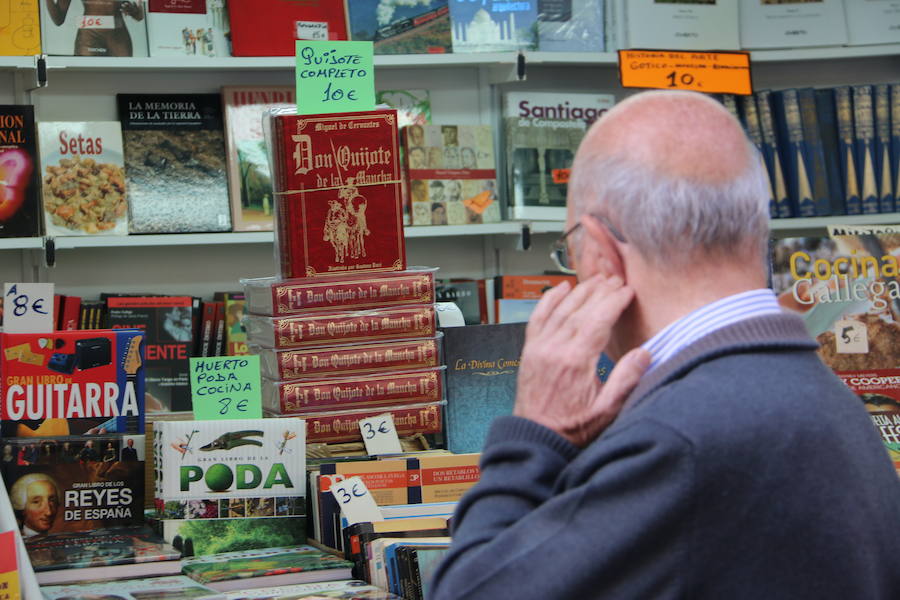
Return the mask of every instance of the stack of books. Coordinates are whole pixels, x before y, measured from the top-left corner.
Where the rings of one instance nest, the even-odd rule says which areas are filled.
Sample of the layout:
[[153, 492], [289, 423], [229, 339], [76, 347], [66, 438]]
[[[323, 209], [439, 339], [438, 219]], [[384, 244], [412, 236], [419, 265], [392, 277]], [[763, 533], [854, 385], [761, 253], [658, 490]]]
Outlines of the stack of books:
[[245, 419], [238, 421], [161, 421], [154, 425], [154, 449], [156, 526], [166, 540], [182, 550], [185, 556], [202, 556], [236, 551], [303, 544], [306, 540], [305, 495], [305, 430], [303, 420], [291, 419]]

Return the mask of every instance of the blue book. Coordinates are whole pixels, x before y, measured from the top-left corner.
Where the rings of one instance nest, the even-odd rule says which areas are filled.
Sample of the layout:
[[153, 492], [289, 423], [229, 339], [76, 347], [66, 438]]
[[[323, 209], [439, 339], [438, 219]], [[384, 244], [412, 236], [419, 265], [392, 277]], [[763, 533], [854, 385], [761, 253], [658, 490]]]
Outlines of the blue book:
[[772, 180], [772, 175], [765, 160], [765, 146], [762, 134], [756, 99], [753, 95], [741, 96], [741, 120], [747, 134], [750, 139], [756, 147], [760, 154], [760, 159], [763, 163], [768, 179], [769, 205], [769, 210], [770, 218], [777, 218], [777, 212], [775, 198], [773, 193]]
[[863, 214], [877, 214], [879, 210], [879, 203], [874, 154], [874, 142], [875, 134], [873, 100], [873, 91], [871, 85], [853, 86], [854, 126], [855, 135], [854, 139], [856, 168], [860, 183]]
[[447, 393], [446, 419], [447, 447], [452, 453], [468, 453], [481, 451], [492, 420], [498, 416], [512, 414], [514, 402], [519, 361], [524, 341], [525, 323], [507, 323], [444, 328], [444, 358], [448, 366], [446, 387]]
[[891, 111], [890, 88], [888, 84], [879, 84], [874, 86], [874, 104], [875, 132], [874, 155], [875, 175], [879, 196], [879, 212], [884, 213], [892, 213], [895, 209], [895, 192], [892, 179], [890, 149], [891, 151]]
[[538, 5], [538, 51], [589, 52], [604, 52], [604, 0], [539, 0]]
[[787, 187], [794, 210], [794, 217], [817, 217], [817, 207], [814, 196], [812, 176], [807, 159], [809, 152], [805, 137], [797, 89], [789, 89], [774, 93], [774, 111], [781, 143], [779, 149], [785, 168]]
[[815, 90], [815, 108], [824, 165], [824, 174], [826, 182], [831, 215], [847, 215], [846, 204], [843, 197], [843, 186], [839, 164], [839, 153], [836, 112], [833, 90], [829, 89]]
[[763, 143], [762, 150], [764, 159], [771, 179], [775, 211], [774, 218], [789, 218], [795, 216], [789, 195], [780, 152], [778, 151], [780, 141], [776, 132], [777, 128], [773, 114], [771, 92], [766, 89], [755, 93], [756, 103]]
[[[449, 0], [453, 53], [490, 52], [498, 52], [537, 49], [538, 1], [532, 0], [510, 2], [506, 0]], [[598, 31], [598, 35], [602, 36], [602, 31]]]
[[841, 86], [833, 89], [834, 96], [838, 141], [838, 160], [843, 188], [843, 195], [847, 215], [862, 215], [862, 204], [859, 189], [859, 181], [855, 158], [855, 138], [854, 115], [852, 96], [852, 89], [848, 86]]
[[891, 86], [891, 172], [894, 183], [895, 199], [896, 206], [896, 196], [900, 194], [900, 84], [892, 84]]

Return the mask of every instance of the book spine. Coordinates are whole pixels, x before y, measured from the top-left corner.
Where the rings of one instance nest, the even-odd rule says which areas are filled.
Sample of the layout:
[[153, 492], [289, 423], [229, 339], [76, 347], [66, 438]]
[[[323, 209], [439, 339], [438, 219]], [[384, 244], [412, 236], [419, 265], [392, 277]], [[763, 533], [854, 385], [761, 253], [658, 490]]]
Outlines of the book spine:
[[834, 96], [838, 141], [838, 159], [843, 187], [843, 196], [847, 215], [855, 215], [862, 214], [862, 204], [859, 189], [859, 185], [854, 154], [854, 116], [851, 87], [842, 86], [833, 89]]
[[305, 414], [324, 410], [365, 409], [370, 407], [440, 401], [443, 393], [440, 369], [417, 373], [398, 373], [393, 375], [361, 378], [357, 380], [319, 380], [285, 383], [276, 386], [277, 400], [277, 410], [282, 414]]
[[843, 196], [844, 187], [839, 166], [839, 153], [835, 99], [832, 89], [820, 89], [815, 91], [815, 98], [816, 110], [824, 162], [824, 171], [827, 183], [832, 215], [840, 215], [847, 214], [846, 205]]
[[779, 130], [779, 137], [784, 143], [780, 148], [786, 169], [786, 178], [794, 209], [795, 215], [799, 217], [816, 217], [816, 205], [814, 200], [812, 183], [806, 158], [808, 151], [803, 128], [797, 90], [789, 89], [776, 93], [775, 112]]
[[771, 92], [764, 90], [756, 93], [757, 107], [760, 123], [760, 128], [763, 139], [763, 155], [772, 183], [776, 218], [789, 218], [794, 216], [793, 209], [790, 199], [785, 178], [779, 147], [779, 141], [776, 132], [776, 125], [772, 109]]
[[767, 189], [769, 194], [769, 210], [770, 218], [776, 218], [777, 213], [772, 184], [772, 177], [765, 160], [764, 153], [764, 143], [760, 126], [759, 115], [757, 109], [756, 98], [753, 95], [741, 97], [742, 121], [748, 136], [757, 149], [768, 179]]
[[832, 204], [823, 147], [815, 90], [808, 88], [797, 91], [797, 99], [803, 133], [804, 146], [802, 154], [805, 158], [806, 169], [809, 178], [816, 216], [828, 216], [832, 214]]
[[402, 304], [432, 304], [434, 300], [434, 272], [396, 277], [373, 277], [350, 281], [313, 283], [307, 282], [301, 284], [285, 283], [272, 285], [273, 314], [277, 316], [293, 314], [307, 310], [326, 309], [371, 308]]
[[224, 356], [226, 352], [225, 317], [224, 301], [216, 301], [212, 303], [215, 305], [214, 330], [214, 336], [212, 352], [211, 356]]
[[892, 84], [890, 93], [891, 109], [891, 173], [894, 181], [895, 201], [896, 206], [896, 196], [900, 195], [900, 84]]
[[64, 299], [60, 327], [61, 330], [74, 330], [79, 328], [79, 317], [81, 310], [81, 298], [76, 296], [71, 296], [67, 295]]
[[740, 121], [741, 117], [739, 112], [737, 103], [736, 96], [732, 94], [721, 94], [718, 99], [723, 105], [734, 117]]
[[874, 149], [874, 139], [875, 135], [872, 86], [863, 85], [853, 87], [853, 93], [856, 169], [860, 180], [863, 214], [875, 214], [879, 212], [878, 192], [875, 168]]
[[280, 378], [286, 380], [369, 371], [408, 370], [434, 367], [438, 366], [440, 361], [438, 343], [436, 339], [394, 342], [384, 344], [349, 346], [336, 349], [328, 348], [304, 350], [290, 350], [277, 353], [278, 369]]
[[202, 306], [202, 318], [200, 335], [199, 340], [199, 352], [195, 352], [195, 356], [209, 357], [213, 355], [215, 318], [216, 308], [214, 303], [210, 302], [205, 302]]
[[348, 413], [311, 415], [304, 417], [307, 427], [307, 443], [343, 442], [362, 441], [362, 436], [359, 427], [359, 420], [387, 412], [392, 414], [398, 435], [407, 436], [419, 433], [427, 435], [441, 432], [442, 421], [441, 407], [438, 403], [421, 407], [412, 407]]
[[310, 317], [284, 317], [275, 320], [275, 341], [278, 348], [319, 345], [323, 342], [336, 342], [341, 340], [348, 342], [382, 339], [396, 339], [422, 337], [434, 337], [436, 330], [436, 320], [434, 306], [412, 306], [405, 308], [398, 308], [357, 314], [341, 315], [334, 314]]
[[895, 193], [892, 180], [890, 151], [891, 145], [891, 122], [890, 89], [887, 84], [874, 85], [874, 97], [875, 105], [874, 109], [875, 123], [875, 159], [876, 177], [879, 193], [879, 212], [884, 213], [893, 213], [895, 208]]

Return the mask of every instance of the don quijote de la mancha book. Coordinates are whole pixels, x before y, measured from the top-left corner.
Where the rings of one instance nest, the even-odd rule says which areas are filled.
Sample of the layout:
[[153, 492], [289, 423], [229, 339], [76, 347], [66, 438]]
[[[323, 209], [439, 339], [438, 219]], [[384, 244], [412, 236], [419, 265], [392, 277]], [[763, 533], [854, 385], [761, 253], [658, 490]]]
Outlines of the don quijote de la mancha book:
[[[0, 407], [0, 428], [3, 436], [0, 468], [23, 534], [27, 537], [47, 533], [83, 531], [103, 527], [128, 525], [142, 520], [144, 496], [144, 385], [141, 331], [124, 330], [58, 331], [50, 333], [0, 333], [0, 376], [3, 382], [3, 401]], [[30, 499], [41, 498], [39, 506]]]
[[818, 354], [846, 385], [858, 395], [868, 411], [895, 465], [900, 473], [900, 331], [900, 227], [892, 226], [864, 227], [830, 226], [830, 237], [812, 238], [789, 238], [776, 241], [773, 252], [772, 283], [782, 306], [801, 314], [810, 333], [820, 344]]
[[316, 277], [330, 274], [379, 272], [405, 270], [406, 262], [402, 217], [402, 198], [397, 117], [394, 109], [324, 115], [302, 116], [278, 111], [269, 113], [269, 134], [273, 140], [273, 181], [276, 192], [276, 249], [283, 277]]

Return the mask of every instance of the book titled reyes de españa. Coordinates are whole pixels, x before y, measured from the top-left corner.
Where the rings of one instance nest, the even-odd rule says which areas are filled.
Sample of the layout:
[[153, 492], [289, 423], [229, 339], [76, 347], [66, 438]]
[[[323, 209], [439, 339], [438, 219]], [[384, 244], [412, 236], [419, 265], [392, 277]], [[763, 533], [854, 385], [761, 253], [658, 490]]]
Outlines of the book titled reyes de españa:
[[402, 221], [402, 200], [397, 119], [394, 109], [306, 116], [269, 113], [276, 210], [276, 251], [282, 277], [313, 277], [340, 273], [398, 271], [406, 268], [405, 244]]

